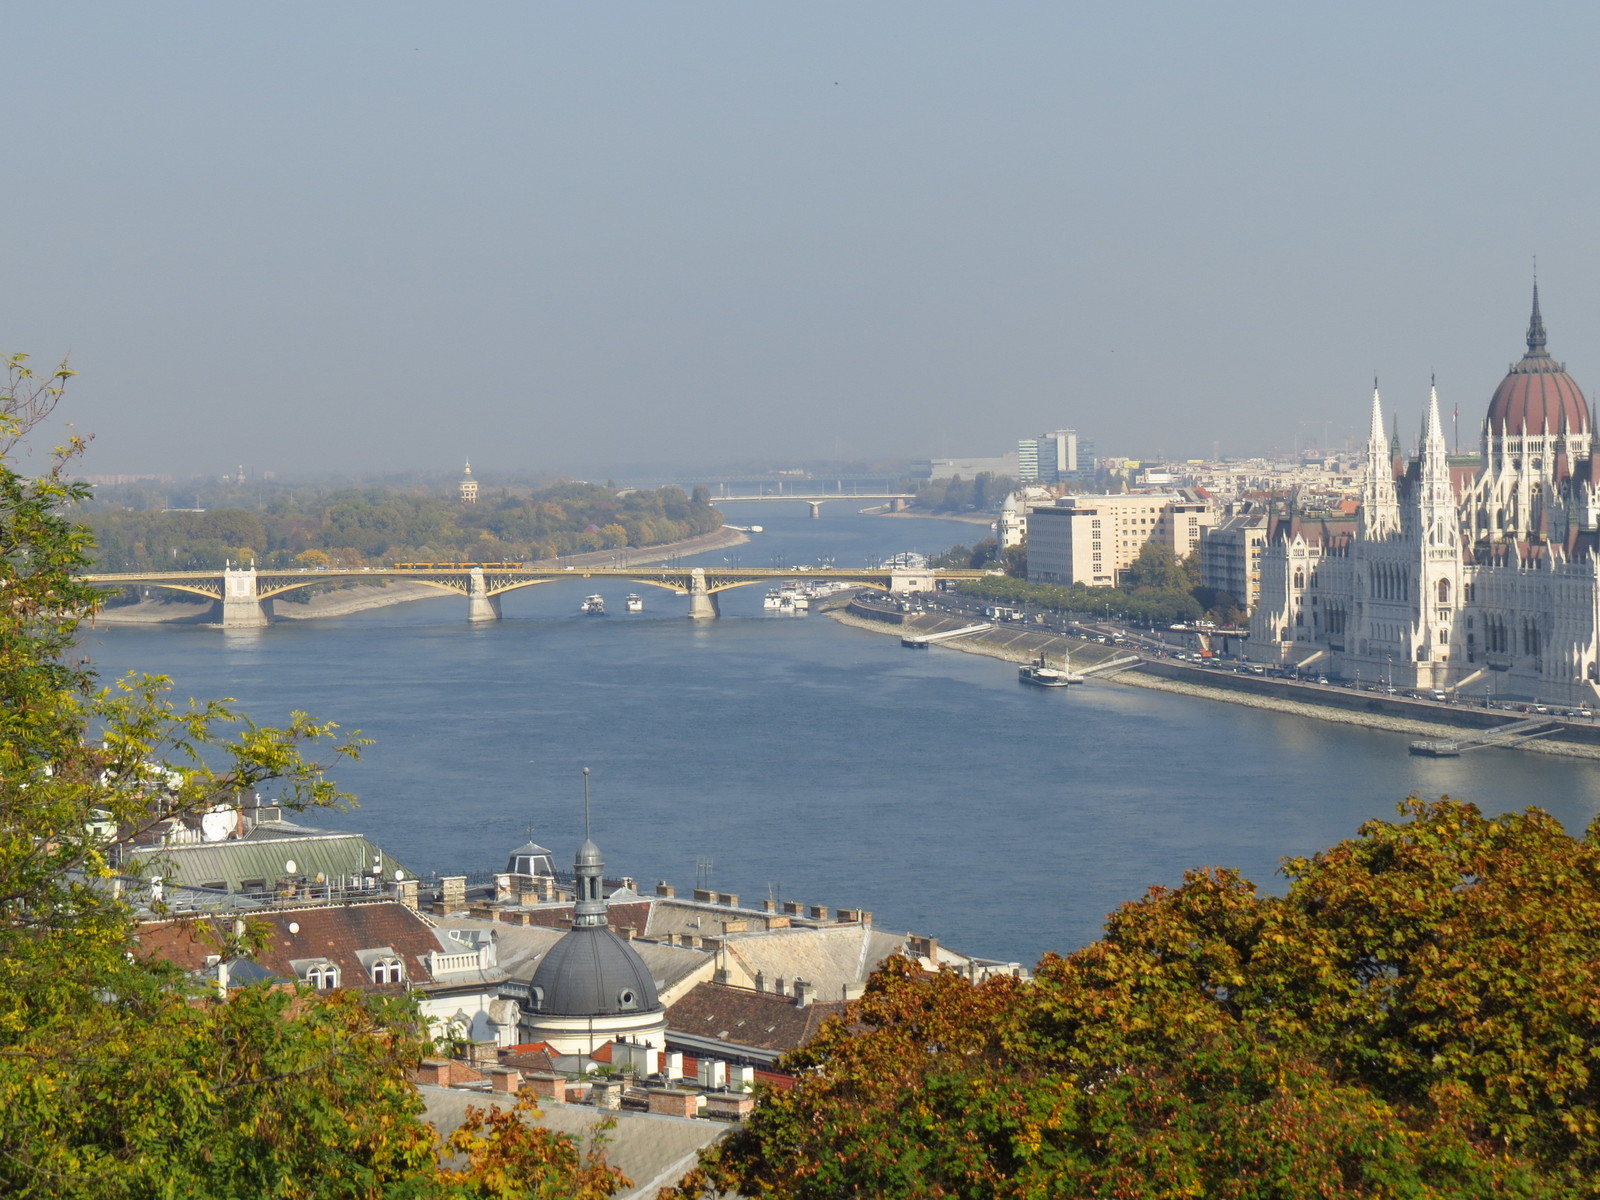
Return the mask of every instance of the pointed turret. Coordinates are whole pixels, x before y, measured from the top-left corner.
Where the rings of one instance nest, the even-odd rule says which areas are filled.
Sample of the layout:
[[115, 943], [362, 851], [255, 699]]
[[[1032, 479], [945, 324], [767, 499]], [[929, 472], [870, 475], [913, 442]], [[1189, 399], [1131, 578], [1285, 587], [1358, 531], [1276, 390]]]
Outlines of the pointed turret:
[[1395, 470], [1390, 447], [1384, 435], [1380, 393], [1375, 379], [1372, 397], [1371, 416], [1365, 478], [1360, 513], [1361, 526], [1368, 538], [1381, 538], [1398, 532], [1400, 526], [1399, 513], [1394, 482]]
[[1528, 356], [1546, 357], [1546, 334], [1540, 309], [1537, 280], [1533, 284], [1531, 313], [1526, 342]]
[[1436, 457], [1443, 466], [1448, 466], [1448, 454], [1447, 443], [1444, 436], [1435, 380], [1431, 380], [1429, 404], [1425, 415], [1421, 455], [1426, 462]]

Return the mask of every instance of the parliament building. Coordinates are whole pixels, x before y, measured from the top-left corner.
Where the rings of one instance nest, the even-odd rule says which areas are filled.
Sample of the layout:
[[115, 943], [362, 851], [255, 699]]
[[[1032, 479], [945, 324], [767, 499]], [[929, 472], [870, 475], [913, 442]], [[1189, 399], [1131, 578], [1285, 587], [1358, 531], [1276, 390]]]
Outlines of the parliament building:
[[1374, 387], [1361, 508], [1352, 527], [1285, 517], [1276, 523], [1261, 561], [1260, 600], [1253, 614], [1248, 654], [1252, 659], [1407, 690], [1441, 690], [1465, 698], [1511, 697], [1568, 705], [1599, 703], [1600, 611], [1600, 447], [1588, 402], [1562, 364], [1550, 358], [1535, 285], [1526, 352], [1494, 391], [1481, 432], [1481, 460], [1467, 468], [1449, 461], [1436, 390], [1430, 393], [1417, 455], [1405, 461], [1385, 432], [1381, 401]]

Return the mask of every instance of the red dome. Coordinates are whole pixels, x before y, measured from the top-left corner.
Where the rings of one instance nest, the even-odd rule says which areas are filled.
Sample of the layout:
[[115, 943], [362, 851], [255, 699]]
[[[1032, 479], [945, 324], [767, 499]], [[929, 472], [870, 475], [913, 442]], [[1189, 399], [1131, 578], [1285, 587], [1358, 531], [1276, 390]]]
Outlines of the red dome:
[[1491, 400], [1487, 417], [1490, 434], [1500, 436], [1541, 436], [1546, 432], [1555, 435], [1565, 432], [1576, 434], [1588, 433], [1590, 428], [1588, 405], [1579, 387], [1565, 371], [1564, 365], [1551, 358], [1545, 348], [1545, 334], [1535, 284], [1532, 312], [1527, 335], [1527, 353], [1521, 361], [1513, 365]]
[[1522, 362], [1500, 384], [1489, 406], [1488, 421], [1491, 433], [1500, 436], [1539, 436], [1548, 431], [1552, 436], [1564, 432], [1580, 434], [1590, 432], [1587, 403], [1577, 384], [1557, 363], [1547, 359], [1548, 369], [1537, 371], [1520, 370]]

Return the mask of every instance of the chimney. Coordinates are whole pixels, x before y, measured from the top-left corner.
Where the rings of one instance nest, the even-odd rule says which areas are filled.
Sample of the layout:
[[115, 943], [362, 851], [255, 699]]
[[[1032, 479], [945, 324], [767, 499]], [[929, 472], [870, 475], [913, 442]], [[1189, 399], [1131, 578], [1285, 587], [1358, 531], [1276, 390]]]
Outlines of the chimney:
[[738, 907], [739, 903], [739, 898], [738, 894], [724, 893], [718, 894], [718, 903], [724, 906], [731, 907]]
[[515, 1096], [520, 1090], [522, 1085], [522, 1076], [521, 1071], [515, 1068], [495, 1066], [488, 1069], [487, 1073], [491, 1083], [491, 1091]]
[[441, 878], [441, 911], [447, 915], [463, 911], [466, 907], [466, 876], [452, 876]]
[[669, 898], [675, 898], [675, 887], [666, 881], [661, 881], [656, 884], [655, 892], [658, 897]]
[[754, 990], [763, 994], [766, 990], [766, 978], [763, 970], [756, 970], [754, 977]]
[[406, 880], [397, 881], [394, 886], [396, 898], [403, 904], [414, 911], [418, 909], [419, 903], [419, 882], [414, 878]]
[[809, 907], [809, 915], [811, 919], [819, 921], [827, 921], [829, 918], [829, 910], [827, 906], [823, 905], [814, 905]]
[[693, 892], [693, 897], [694, 901], [702, 903], [716, 903], [716, 892], [707, 889], [697, 888]]
[[809, 1007], [813, 999], [813, 988], [807, 981], [797, 978], [794, 981], [794, 1001], [797, 1008]]
[[767, 913], [776, 913], [778, 909], [777, 901], [769, 898], [762, 902], [763, 911]]
[[782, 905], [782, 911], [786, 914], [794, 916], [804, 916], [805, 906], [799, 902], [789, 901], [785, 901]]

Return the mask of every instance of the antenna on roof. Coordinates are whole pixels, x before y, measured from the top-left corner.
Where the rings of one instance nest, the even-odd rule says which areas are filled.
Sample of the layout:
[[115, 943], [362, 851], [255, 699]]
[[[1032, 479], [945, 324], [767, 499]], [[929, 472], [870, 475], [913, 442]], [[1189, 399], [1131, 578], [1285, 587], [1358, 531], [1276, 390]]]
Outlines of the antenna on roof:
[[589, 780], [590, 768], [586, 766], [582, 768], [583, 786], [584, 816], [584, 829], [586, 842], [590, 840], [590, 815]]

